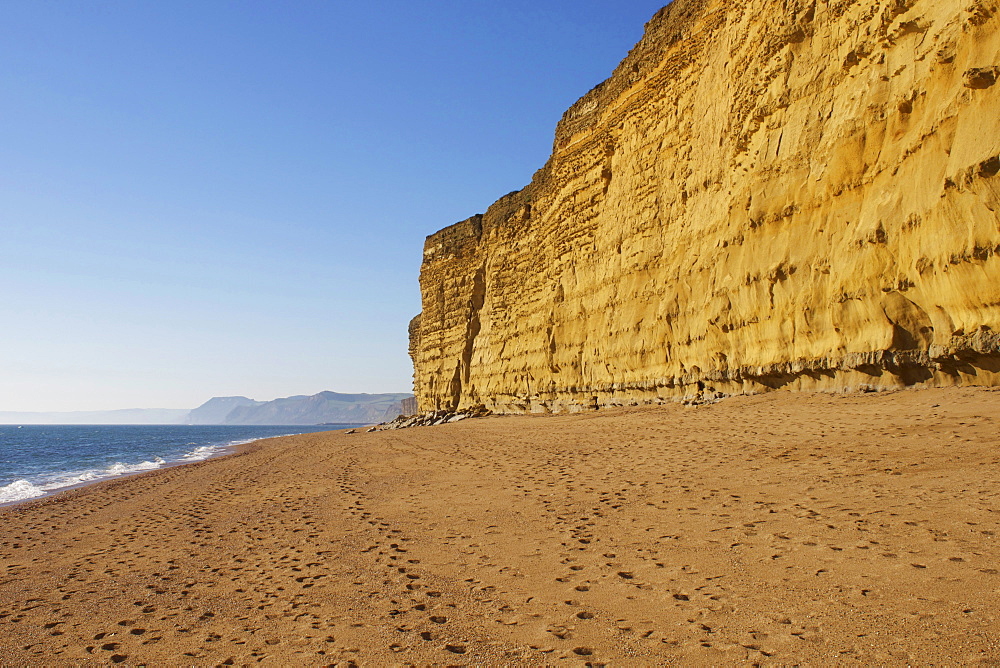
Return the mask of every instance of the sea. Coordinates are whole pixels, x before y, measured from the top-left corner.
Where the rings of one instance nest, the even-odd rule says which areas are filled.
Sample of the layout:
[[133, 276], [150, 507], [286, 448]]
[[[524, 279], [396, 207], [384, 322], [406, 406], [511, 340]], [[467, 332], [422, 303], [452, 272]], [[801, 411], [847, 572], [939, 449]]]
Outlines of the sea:
[[270, 437], [334, 430], [358, 425], [327, 424], [314, 426], [234, 426], [143, 425], [0, 425], [0, 505], [43, 497], [70, 487], [185, 463], [198, 461], [225, 454], [235, 446]]

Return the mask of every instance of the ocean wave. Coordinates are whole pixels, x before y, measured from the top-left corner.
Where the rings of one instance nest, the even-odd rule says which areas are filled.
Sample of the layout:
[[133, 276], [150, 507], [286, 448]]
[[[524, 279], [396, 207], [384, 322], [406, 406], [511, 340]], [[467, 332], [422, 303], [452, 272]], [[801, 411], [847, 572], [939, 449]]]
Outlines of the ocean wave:
[[167, 463], [163, 458], [155, 457], [153, 461], [145, 461], [135, 464], [128, 464], [120, 462], [116, 462], [104, 468], [98, 468], [79, 471], [61, 473], [49, 476], [39, 488], [49, 491], [88, 482], [156, 469]]
[[156, 469], [167, 462], [161, 458], [157, 457], [154, 461], [146, 461], [130, 465], [117, 462], [106, 469], [108, 475], [116, 476]]
[[200, 446], [180, 456], [179, 460], [185, 462], [198, 461], [206, 459], [224, 450], [227, 446], [224, 444], [220, 445], [210, 445]]
[[45, 495], [46, 491], [27, 480], [18, 480], [5, 486], [0, 487], [0, 504], [7, 503], [35, 498]]
[[203, 460], [221, 454], [230, 448], [241, 445], [245, 445], [260, 440], [273, 437], [271, 436], [232, 440], [227, 442], [200, 446], [180, 456], [178, 461], [184, 462], [197, 461]]

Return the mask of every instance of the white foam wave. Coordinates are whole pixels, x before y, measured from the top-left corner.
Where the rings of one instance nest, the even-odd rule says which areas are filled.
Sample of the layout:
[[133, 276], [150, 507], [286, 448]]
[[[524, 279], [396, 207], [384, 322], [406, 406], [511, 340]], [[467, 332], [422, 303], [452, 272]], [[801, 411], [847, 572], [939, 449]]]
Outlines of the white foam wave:
[[135, 464], [126, 464], [118, 461], [104, 468], [100, 468], [50, 475], [43, 481], [39, 481], [38, 487], [45, 492], [93, 481], [156, 469], [167, 463], [163, 458], [155, 457], [153, 461], [145, 461]]
[[46, 491], [27, 480], [19, 480], [4, 486], [0, 487], [0, 503], [7, 503], [35, 498], [45, 495]]
[[107, 474], [113, 476], [122, 475], [156, 469], [166, 462], [162, 459], [158, 457], [153, 461], [146, 461], [136, 464], [129, 465], [117, 462], [106, 469]]
[[257, 437], [245, 439], [233, 440], [228, 442], [201, 446], [195, 448], [179, 457], [179, 461], [187, 462], [204, 460], [223, 453], [229, 449], [236, 446], [248, 444], [271, 436], [266, 437]]
[[180, 457], [180, 460], [186, 462], [203, 460], [209, 458], [225, 449], [226, 445], [209, 445], [205, 446], [200, 446], [186, 453]]

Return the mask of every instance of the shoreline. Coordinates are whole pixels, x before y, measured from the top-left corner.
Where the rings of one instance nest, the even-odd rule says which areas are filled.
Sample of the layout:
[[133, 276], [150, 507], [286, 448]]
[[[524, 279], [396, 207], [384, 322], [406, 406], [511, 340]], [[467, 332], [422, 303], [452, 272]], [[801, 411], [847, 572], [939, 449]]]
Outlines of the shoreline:
[[692, 408], [678, 405], [624, 408], [582, 414], [521, 416], [370, 433], [322, 432], [254, 441], [224, 456], [129, 476], [0, 509], [0, 665], [108, 663], [358, 664], [745, 663], [974, 663], [1000, 660], [1000, 568], [1000, 451], [994, 415], [1000, 415], [1000, 392], [975, 387], [858, 395], [797, 395], [776, 392]]
[[[262, 440], [273, 438], [282, 438], [299, 434], [285, 434], [276, 436], [265, 436], [244, 441], [215, 446], [198, 446], [202, 447], [218, 447], [219, 450], [199, 459], [184, 459], [184, 455], [177, 459], [166, 459], [155, 468], [143, 469], [112, 474], [102, 477], [77, 482], [45, 490], [43, 495], [8, 501], [0, 502], [0, 510], [10, 507], [27, 503], [46, 500], [63, 493], [100, 484], [153, 473], [173, 468], [224, 457], [239, 453], [240, 449]], [[26, 481], [34, 487], [34, 482]], [[60, 426], [77, 426], [75, 425], [56, 425]], [[95, 425], [99, 426], [114, 426], [112, 425]], [[327, 433], [325, 432], [311, 432], [315, 433]]]
[[72, 497], [71, 493], [106, 484], [110, 484], [144, 476], [154, 476], [159, 473], [176, 468], [196, 465], [213, 460], [240, 454], [240, 448], [247, 447], [260, 440], [265, 440], [271, 436], [246, 443], [224, 446], [219, 452], [202, 459], [191, 461], [166, 461], [156, 469], [141, 470], [119, 474], [108, 477], [80, 482], [46, 491], [45, 495], [0, 503], [0, 517], [5, 509], [28, 504], [41, 504], [49, 502], [61, 502], [64, 494], [67, 499]]

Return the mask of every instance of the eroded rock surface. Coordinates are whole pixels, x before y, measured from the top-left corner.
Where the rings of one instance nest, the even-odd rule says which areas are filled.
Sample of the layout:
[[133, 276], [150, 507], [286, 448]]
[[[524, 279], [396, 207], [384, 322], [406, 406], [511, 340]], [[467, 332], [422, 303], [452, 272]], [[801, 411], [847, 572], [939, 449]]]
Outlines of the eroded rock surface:
[[480, 404], [495, 412], [565, 410], [781, 388], [818, 390], [875, 389], [910, 385], [997, 384], [1000, 380], [1000, 141], [1000, 4], [991, 0], [776, 1], [676, 0], [649, 21], [644, 37], [610, 77], [568, 109], [556, 131], [553, 155], [525, 189], [502, 197], [485, 212], [428, 237], [421, 271], [422, 313], [410, 326], [419, 410], [456, 410]]

